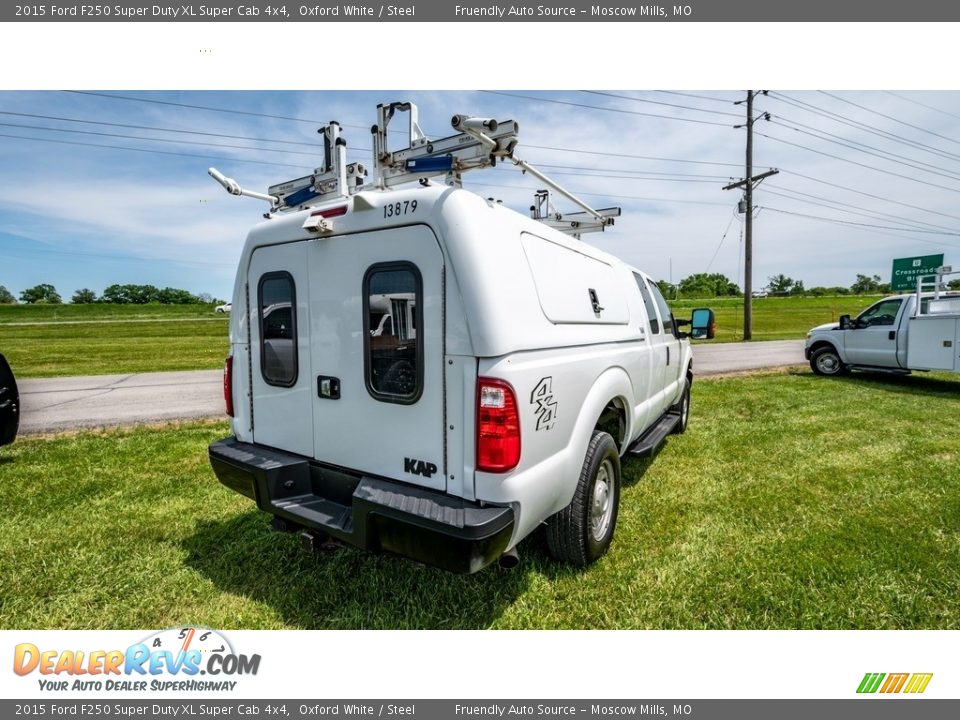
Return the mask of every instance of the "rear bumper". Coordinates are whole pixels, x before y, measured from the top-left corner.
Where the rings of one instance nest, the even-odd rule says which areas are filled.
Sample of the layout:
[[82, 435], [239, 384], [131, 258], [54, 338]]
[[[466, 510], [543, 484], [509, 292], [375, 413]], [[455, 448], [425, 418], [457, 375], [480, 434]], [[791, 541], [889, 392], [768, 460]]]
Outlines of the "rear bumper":
[[478, 571], [501, 556], [512, 535], [515, 519], [510, 507], [486, 507], [458, 498], [394, 481], [352, 474], [315, 463], [304, 457], [237, 440], [232, 437], [212, 444], [209, 448], [211, 465], [220, 482], [233, 490], [254, 500], [260, 508], [297, 527], [324, 532], [348, 544], [375, 552], [389, 552], [454, 572], [469, 573]]

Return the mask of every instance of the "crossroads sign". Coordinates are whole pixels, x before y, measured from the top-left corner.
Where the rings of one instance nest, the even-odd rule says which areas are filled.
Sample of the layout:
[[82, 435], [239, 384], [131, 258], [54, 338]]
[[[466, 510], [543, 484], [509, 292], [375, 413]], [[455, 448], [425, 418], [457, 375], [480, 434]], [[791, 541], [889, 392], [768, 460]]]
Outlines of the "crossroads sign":
[[934, 275], [937, 269], [943, 265], [943, 254], [897, 259], [893, 260], [891, 280], [891, 291], [914, 290], [918, 276]]

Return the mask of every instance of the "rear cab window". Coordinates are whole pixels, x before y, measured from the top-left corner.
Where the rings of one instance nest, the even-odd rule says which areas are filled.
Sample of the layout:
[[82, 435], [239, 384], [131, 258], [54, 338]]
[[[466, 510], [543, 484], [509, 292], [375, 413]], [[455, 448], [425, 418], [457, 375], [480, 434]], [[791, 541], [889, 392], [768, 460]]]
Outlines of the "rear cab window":
[[295, 385], [298, 375], [296, 307], [295, 283], [289, 272], [269, 272], [260, 277], [258, 289], [258, 313], [260, 333], [260, 345], [261, 373], [265, 382], [274, 386], [289, 387]]
[[371, 396], [379, 401], [413, 405], [419, 398], [423, 389], [423, 347], [420, 329], [422, 314], [422, 278], [416, 266], [408, 262], [374, 264], [367, 271], [363, 280], [364, 354], [364, 372], [367, 389]]
[[634, 271], [633, 275], [641, 296], [646, 313], [649, 319], [650, 329], [651, 334], [660, 334], [661, 331], [655, 303], [646, 282], [642, 276]]

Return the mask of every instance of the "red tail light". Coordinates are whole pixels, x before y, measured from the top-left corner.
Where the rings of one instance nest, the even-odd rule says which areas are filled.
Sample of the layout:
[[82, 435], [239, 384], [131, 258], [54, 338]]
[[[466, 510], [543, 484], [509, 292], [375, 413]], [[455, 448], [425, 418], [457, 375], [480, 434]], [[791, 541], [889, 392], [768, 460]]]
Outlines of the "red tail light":
[[502, 380], [478, 378], [477, 410], [477, 469], [486, 472], [507, 472], [519, 464], [521, 449], [520, 422], [515, 394], [511, 386]]
[[223, 375], [223, 390], [226, 413], [229, 417], [234, 417], [234, 410], [232, 392], [232, 380], [233, 360], [233, 356], [229, 356], [225, 359]]

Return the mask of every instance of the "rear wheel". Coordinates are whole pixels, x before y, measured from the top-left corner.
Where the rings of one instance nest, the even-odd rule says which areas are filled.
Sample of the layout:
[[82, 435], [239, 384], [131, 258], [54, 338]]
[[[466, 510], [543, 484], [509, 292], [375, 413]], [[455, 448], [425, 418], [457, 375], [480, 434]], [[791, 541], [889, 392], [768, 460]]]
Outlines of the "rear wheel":
[[814, 351], [811, 356], [810, 362], [811, 368], [815, 374], [823, 376], [835, 376], [844, 374], [848, 371], [836, 350], [831, 346], [824, 346]]
[[607, 432], [595, 430], [589, 444], [574, 497], [568, 506], [550, 518], [547, 523], [547, 539], [550, 552], [555, 559], [581, 568], [597, 560], [608, 550], [614, 534], [618, 513], [621, 478], [619, 455], [615, 442]]

